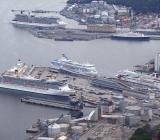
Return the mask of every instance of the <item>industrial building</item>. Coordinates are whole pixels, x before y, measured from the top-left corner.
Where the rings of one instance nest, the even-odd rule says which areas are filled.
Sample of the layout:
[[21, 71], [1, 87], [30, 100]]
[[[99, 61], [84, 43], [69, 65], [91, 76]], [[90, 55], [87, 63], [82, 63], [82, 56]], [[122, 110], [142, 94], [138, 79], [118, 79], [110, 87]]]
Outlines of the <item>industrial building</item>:
[[126, 109], [124, 110], [128, 113], [131, 113], [138, 116], [139, 115], [140, 115], [142, 108], [138, 106], [128, 106], [124, 108]]
[[87, 31], [94, 32], [101, 32], [114, 33], [116, 32], [116, 25], [104, 24], [90, 24], [88, 25], [87, 26]]

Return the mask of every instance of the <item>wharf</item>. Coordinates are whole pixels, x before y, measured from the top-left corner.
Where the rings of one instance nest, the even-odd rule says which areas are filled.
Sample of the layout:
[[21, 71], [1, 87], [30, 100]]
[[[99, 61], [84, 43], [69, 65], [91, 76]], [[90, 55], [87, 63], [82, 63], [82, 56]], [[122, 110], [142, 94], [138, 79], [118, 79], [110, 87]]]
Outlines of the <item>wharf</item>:
[[66, 29], [62, 29], [46, 30], [34, 30], [30, 31], [33, 35], [39, 38], [53, 39], [57, 41], [87, 41], [96, 39], [109, 38], [112, 36], [112, 33], [95, 32], [89, 32], [85, 29], [80, 29], [64, 28]]
[[[66, 83], [70, 86], [69, 87], [75, 90], [75, 95], [78, 99], [82, 99], [83, 101], [84, 102], [93, 106], [97, 106], [97, 105], [101, 100], [103, 98], [109, 98], [116, 93], [113, 92], [123, 93], [122, 94], [135, 97], [139, 99], [146, 98], [148, 98], [148, 94], [150, 91], [149, 92], [148, 87], [151, 89], [155, 89], [152, 87], [150, 87], [146, 85], [130, 82], [128, 82], [114, 78], [109, 78], [97, 77], [93, 80], [93, 77], [87, 77], [78, 75], [74, 75], [66, 73], [59, 72], [54, 70], [54, 69], [46, 67], [41, 67], [35, 66], [31, 69], [33, 70], [30, 72], [31, 77], [37, 78], [40, 79], [46, 79], [50, 77], [54, 80], [55, 80]], [[57, 104], [53, 106], [61, 106], [59, 107], [64, 108], [64, 105], [59, 104], [57, 105]], [[93, 81], [98, 81], [94, 83], [96, 84], [93, 84]], [[36, 104], [40, 104], [39, 102]], [[156, 92], [158, 92], [157, 89]], [[156, 96], [158, 95], [157, 93]]]
[[[54, 69], [47, 67], [33, 66], [29, 72], [29, 75], [34, 78], [43, 80], [44, 79], [49, 79], [59, 81], [63, 83], [67, 83], [69, 87], [75, 91], [76, 92], [72, 93], [76, 98], [81, 99], [86, 103], [95, 106], [100, 102], [102, 98], [109, 98], [116, 93], [113, 92], [123, 93], [122, 94], [133, 96], [141, 99], [142, 98], [148, 98], [148, 93], [149, 93], [148, 86], [130, 82], [128, 82], [114, 78], [107, 78], [101, 77], [99, 80], [99, 77], [95, 77], [95, 80], [93, 80], [93, 77], [82, 76], [78, 75], [74, 75], [66, 73], [59, 72], [54, 70]], [[69, 106], [65, 106], [64, 103], [60, 104], [61, 103], [53, 103], [46, 101], [46, 102], [34, 100], [24, 100], [27, 102], [33, 103], [46, 106], [57, 107], [65, 109], [76, 109]], [[95, 85], [91, 82], [96, 81]], [[151, 89], [153, 89], [153, 87], [149, 87]]]
[[48, 77], [52, 77], [53, 80], [58, 80], [56, 81], [64, 82], [68, 84], [70, 88], [74, 89], [76, 91], [75, 93], [77, 97], [77, 98], [81, 98], [82, 95], [87, 103], [88, 100], [89, 101], [91, 101], [95, 103], [100, 100], [99, 99], [99, 98], [105, 96], [105, 97], [111, 93], [111, 91], [104, 89], [97, 88], [91, 85], [91, 83], [92, 77], [82, 76], [78, 75], [74, 75], [66, 73], [58, 72], [51, 68], [46, 67], [42, 67], [34, 66], [32, 69], [31, 73], [30, 71], [30, 76], [33, 77], [40, 79], [47, 79]]
[[48, 100], [34, 98], [28, 97], [30, 98], [22, 98], [21, 101], [22, 102], [33, 104], [41, 105], [51, 107], [57, 108], [66, 109], [74, 111], [78, 111], [81, 110], [68, 104], [65, 104], [61, 102], [53, 101], [55, 102]]
[[[66, 29], [62, 29], [46, 30], [34, 30], [30, 31], [33, 35], [39, 38], [54, 39], [56, 41], [88, 41], [98, 39], [108, 38], [112, 38], [113, 33], [96, 32], [92, 32], [88, 31], [85, 29], [78, 29], [64, 28]], [[160, 35], [148, 34], [143, 33], [146, 35], [151, 39], [149, 40], [160, 40]]]

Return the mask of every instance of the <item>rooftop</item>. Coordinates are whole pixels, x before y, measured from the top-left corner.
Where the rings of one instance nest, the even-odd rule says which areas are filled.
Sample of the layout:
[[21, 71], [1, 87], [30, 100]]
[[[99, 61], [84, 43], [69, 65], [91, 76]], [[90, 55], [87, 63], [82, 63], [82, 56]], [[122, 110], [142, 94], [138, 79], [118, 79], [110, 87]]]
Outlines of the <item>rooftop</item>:
[[134, 111], [139, 110], [142, 108], [139, 106], [128, 106], [124, 109], [133, 110], [133, 111], [136, 110]]

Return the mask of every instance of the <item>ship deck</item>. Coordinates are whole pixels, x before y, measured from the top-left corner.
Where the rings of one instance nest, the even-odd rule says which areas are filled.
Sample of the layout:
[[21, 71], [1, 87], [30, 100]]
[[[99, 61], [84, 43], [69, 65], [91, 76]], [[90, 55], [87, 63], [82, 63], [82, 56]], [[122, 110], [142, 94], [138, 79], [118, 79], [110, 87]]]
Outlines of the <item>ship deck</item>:
[[77, 95], [80, 96], [81, 96], [82, 93], [86, 98], [91, 99], [96, 101], [99, 100], [99, 97], [106, 97], [111, 96], [109, 95], [113, 93], [112, 92], [108, 90], [104, 89], [102, 89], [91, 86], [91, 79], [87, 78], [89, 77], [77, 76], [71, 75], [64, 73], [59, 72], [51, 68], [47, 67], [41, 67], [35, 66], [34, 68], [33, 66], [31, 73], [30, 71], [30, 76], [43, 80], [41, 79], [52, 79], [67, 83], [71, 88], [75, 90]]
[[[114, 92], [113, 92], [110, 90], [105, 89], [93, 86], [92, 87], [91, 81], [94, 80], [90, 77], [88, 77], [77, 75], [73, 75], [65, 73], [59, 72], [56, 70], [52, 68], [48, 67], [36, 66], [32, 66], [30, 67], [25, 65], [25, 66], [20, 69], [20, 73], [19, 77], [24, 76], [27, 78], [42, 80], [48, 80], [52, 82], [53, 81], [59, 81], [68, 84], [70, 88], [74, 89], [76, 91], [72, 94], [76, 94], [80, 98], [82, 94], [84, 98], [85, 97], [86, 100], [91, 101], [95, 103], [99, 101], [101, 97], [102, 98], [109, 98], [113, 95], [118, 94], [120, 93]], [[17, 76], [14, 71], [7, 71], [3, 73], [3, 77], [4, 75], [11, 76]], [[137, 87], [132, 84], [128, 86], [131, 87]], [[139, 87], [143, 89], [143, 85], [142, 85]], [[117, 80], [114, 82], [118, 82]]]
[[35, 78], [38, 79], [42, 80], [45, 79], [45, 80], [50, 79], [55, 79], [56, 73], [56, 71], [53, 72], [53, 70], [47, 67], [41, 67], [36, 66], [32, 67], [32, 69], [29, 74], [30, 76]]

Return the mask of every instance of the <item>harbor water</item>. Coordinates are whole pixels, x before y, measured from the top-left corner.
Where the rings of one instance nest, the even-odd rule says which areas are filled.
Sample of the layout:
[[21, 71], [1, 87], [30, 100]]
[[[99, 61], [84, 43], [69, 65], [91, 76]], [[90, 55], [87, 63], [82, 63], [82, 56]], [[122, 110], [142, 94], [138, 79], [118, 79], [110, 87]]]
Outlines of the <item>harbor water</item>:
[[[47, 10], [53, 10], [58, 11], [62, 9], [65, 5], [66, 0], [1, 0], [0, 9], [0, 64], [0, 71], [2, 72], [16, 64], [17, 60], [20, 59], [30, 65], [32, 64], [37, 65], [50, 66], [50, 62], [54, 59], [60, 58], [62, 53], [64, 53], [70, 58], [77, 61], [82, 62], [87, 62], [95, 64], [96, 67], [100, 74], [111, 76], [115, 74], [120, 70], [131, 68], [133, 65], [142, 64], [155, 57], [156, 52], [160, 51], [160, 41], [156, 40], [147, 42], [139, 42], [117, 41], [113, 41], [109, 39], [104, 39], [89, 41], [57, 42], [53, 40], [45, 39], [40, 39], [35, 37], [26, 31], [21, 30], [14, 27], [9, 23], [13, 16], [10, 11], [13, 9], [38, 10], [38, 9]], [[25, 140], [26, 137], [25, 132], [26, 128], [30, 127], [31, 123], [35, 121], [39, 118], [52, 118], [57, 117], [63, 112], [64, 114], [69, 112], [63, 110], [50, 108], [31, 105], [26, 104], [20, 102], [21, 96], [2, 93], [0, 93], [0, 140]], [[77, 25], [77, 23], [71, 20], [66, 19], [62, 17], [63, 20], [68, 23], [67, 27], [71, 27], [84, 28]]]

